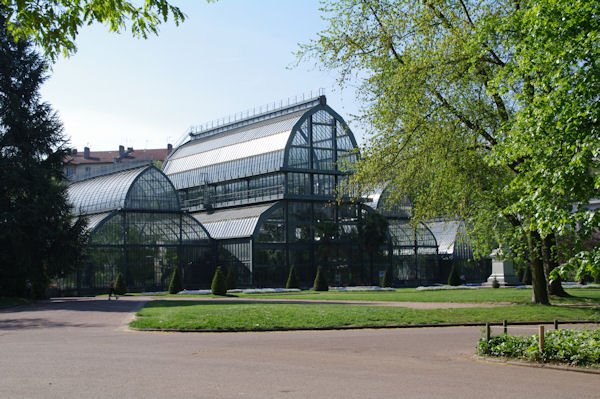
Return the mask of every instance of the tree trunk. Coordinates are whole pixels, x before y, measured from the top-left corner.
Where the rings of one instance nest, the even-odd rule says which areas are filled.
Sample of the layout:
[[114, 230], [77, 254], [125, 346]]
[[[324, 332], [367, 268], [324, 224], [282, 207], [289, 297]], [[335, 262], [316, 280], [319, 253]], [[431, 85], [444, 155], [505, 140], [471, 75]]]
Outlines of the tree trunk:
[[534, 303], [548, 305], [549, 301], [547, 289], [547, 285], [544, 270], [542, 248], [542, 241], [538, 231], [530, 231], [528, 240], [533, 283], [533, 291], [532, 302]]
[[549, 234], [542, 241], [543, 246], [542, 247], [544, 270], [548, 288], [548, 294], [563, 297], [572, 297], [563, 288], [561, 283], [562, 281], [560, 277], [552, 280], [550, 278], [550, 272], [558, 266], [558, 263], [556, 249], [556, 238], [554, 234]]

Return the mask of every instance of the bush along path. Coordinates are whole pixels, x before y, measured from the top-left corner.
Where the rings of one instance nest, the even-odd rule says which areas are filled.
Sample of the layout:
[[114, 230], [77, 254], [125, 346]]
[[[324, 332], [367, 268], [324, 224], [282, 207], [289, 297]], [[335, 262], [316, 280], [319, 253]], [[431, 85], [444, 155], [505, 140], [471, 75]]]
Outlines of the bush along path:
[[539, 335], [523, 336], [513, 336], [506, 334], [490, 337], [488, 341], [485, 337], [480, 339], [477, 350], [478, 354], [482, 356], [516, 359], [542, 363], [558, 363], [566, 365], [595, 368], [600, 370], [600, 329], [593, 330], [558, 330], [546, 332], [544, 335], [542, 351], [540, 345]]

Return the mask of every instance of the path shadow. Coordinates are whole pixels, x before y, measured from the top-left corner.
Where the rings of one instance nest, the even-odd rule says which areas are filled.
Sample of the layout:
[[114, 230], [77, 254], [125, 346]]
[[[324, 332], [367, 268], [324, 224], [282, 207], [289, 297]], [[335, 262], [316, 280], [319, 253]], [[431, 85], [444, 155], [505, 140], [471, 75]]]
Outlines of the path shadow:
[[0, 314], [9, 314], [64, 310], [68, 311], [95, 312], [126, 313], [131, 313], [142, 307], [148, 300], [144, 299], [113, 300], [89, 298], [57, 298], [48, 300], [40, 301], [30, 304], [16, 306], [11, 308], [7, 308], [0, 310]]
[[88, 328], [93, 327], [104, 327], [103, 325], [99, 324], [80, 323], [58, 322], [42, 318], [22, 318], [18, 319], [6, 319], [0, 320], [0, 331], [5, 331], [29, 329], [42, 328], [53, 328], [76, 327], [84, 327]]

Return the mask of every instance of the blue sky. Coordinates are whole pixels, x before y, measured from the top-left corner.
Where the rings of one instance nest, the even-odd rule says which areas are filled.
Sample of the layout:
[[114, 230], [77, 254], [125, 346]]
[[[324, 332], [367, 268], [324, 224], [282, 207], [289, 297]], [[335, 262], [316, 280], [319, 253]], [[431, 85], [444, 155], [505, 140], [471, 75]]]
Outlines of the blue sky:
[[311, 61], [295, 66], [298, 43], [306, 43], [324, 27], [317, 0], [254, 0], [223, 0], [210, 4], [200, 0], [172, 2], [179, 6], [188, 17], [178, 28], [172, 22], [161, 26], [159, 35], [145, 40], [132, 38], [128, 32], [116, 34], [99, 25], [83, 28], [77, 39], [78, 52], [69, 58], [60, 59], [54, 66], [50, 77], [42, 89], [42, 97], [57, 110], [73, 147], [80, 149], [88, 145], [94, 150], [116, 149], [120, 143], [138, 149], [163, 147], [178, 140], [190, 126], [200, 124], [251, 108], [324, 87], [330, 105], [347, 120], [360, 141], [361, 132], [350, 116], [357, 113], [359, 106], [351, 89], [339, 90], [335, 72], [319, 71]]

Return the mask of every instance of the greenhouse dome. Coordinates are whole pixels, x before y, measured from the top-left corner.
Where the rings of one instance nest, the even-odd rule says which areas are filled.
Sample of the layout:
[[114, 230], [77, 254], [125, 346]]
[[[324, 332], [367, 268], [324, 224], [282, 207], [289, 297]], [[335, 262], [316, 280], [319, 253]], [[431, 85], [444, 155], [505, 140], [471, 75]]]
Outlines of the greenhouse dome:
[[228, 269], [233, 268], [240, 286], [285, 286], [290, 267], [294, 266], [302, 286], [312, 286], [318, 264], [328, 269], [330, 284], [369, 284], [378, 281], [377, 276], [368, 276], [364, 269], [365, 258], [357, 234], [357, 225], [365, 206], [349, 201], [336, 201], [336, 186], [349, 175], [348, 168], [358, 157], [356, 140], [344, 120], [327, 105], [325, 96], [321, 96], [300, 102], [276, 106], [254, 115], [234, 116], [208, 128], [192, 129], [187, 142], [177, 148], [166, 160], [163, 169], [178, 191], [184, 208], [196, 219], [201, 222], [218, 242], [219, 263]]
[[215, 249], [209, 234], [198, 221], [182, 211], [177, 193], [169, 179], [154, 166], [148, 165], [96, 176], [72, 183], [68, 188], [69, 200], [78, 216], [87, 218], [89, 241], [84, 261], [73, 274], [56, 282], [60, 291], [86, 291], [105, 290], [118, 273], [123, 272], [128, 291], [139, 291], [166, 290], [173, 269], [179, 265], [182, 274], [184, 286], [206, 285], [212, 276], [215, 267], [214, 262]]

